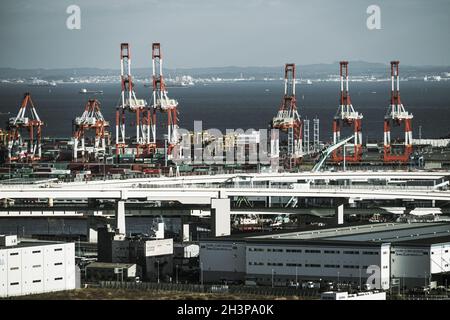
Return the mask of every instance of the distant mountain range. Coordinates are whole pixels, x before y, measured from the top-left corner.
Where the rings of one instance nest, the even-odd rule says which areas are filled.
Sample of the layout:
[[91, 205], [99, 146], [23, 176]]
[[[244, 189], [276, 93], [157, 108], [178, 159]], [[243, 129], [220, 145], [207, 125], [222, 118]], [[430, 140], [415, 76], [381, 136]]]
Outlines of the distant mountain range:
[[[222, 78], [240, 78], [242, 74], [244, 78], [254, 77], [257, 79], [270, 78], [279, 78], [283, 76], [283, 70], [284, 66], [270, 67], [242, 67], [230, 66], [228, 67], [183, 68], [164, 70], [165, 75], [173, 77], [183, 75], [190, 75], [194, 77], [205, 78], [217, 77]], [[28, 69], [0, 68], [0, 79], [7, 79], [20, 78], [25, 79], [34, 77], [45, 80], [67, 79], [71, 77], [106, 76], [119, 76], [119, 69], [81, 68], [41, 69]], [[387, 77], [389, 74], [389, 64], [373, 63], [361, 61], [350, 61], [349, 66], [350, 76], [363, 76], [372, 75], [376, 77]], [[338, 74], [339, 70], [338, 62], [334, 63], [324, 64], [297, 65], [297, 78], [316, 78], [325, 77]], [[412, 66], [400, 64], [401, 72], [401, 76], [411, 76], [422, 77], [426, 75], [446, 73], [450, 72], [450, 66]], [[134, 68], [133, 73], [135, 77], [144, 78], [149, 78], [151, 75], [150, 65], [148, 68]]]

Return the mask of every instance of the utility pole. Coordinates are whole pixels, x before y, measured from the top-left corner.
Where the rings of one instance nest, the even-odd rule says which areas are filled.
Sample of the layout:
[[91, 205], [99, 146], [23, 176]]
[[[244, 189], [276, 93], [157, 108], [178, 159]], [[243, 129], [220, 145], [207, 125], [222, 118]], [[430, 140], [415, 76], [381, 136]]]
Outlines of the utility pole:
[[272, 288], [274, 288], [274, 269], [272, 269]]

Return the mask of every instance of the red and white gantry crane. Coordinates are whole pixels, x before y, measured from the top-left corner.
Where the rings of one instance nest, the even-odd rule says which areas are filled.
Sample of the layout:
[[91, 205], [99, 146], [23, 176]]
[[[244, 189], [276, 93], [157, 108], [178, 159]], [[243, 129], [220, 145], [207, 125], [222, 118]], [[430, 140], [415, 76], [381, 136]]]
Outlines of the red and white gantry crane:
[[8, 139], [8, 162], [31, 162], [41, 160], [41, 148], [42, 150], [41, 140], [42, 128], [44, 123], [40, 118], [32, 101], [30, 93], [25, 93], [17, 116], [9, 119], [8, 128], [9, 132]]
[[[295, 64], [290, 63], [285, 65], [284, 86], [284, 95], [278, 112], [272, 121], [272, 129], [277, 129], [288, 134], [288, 145], [287, 156], [289, 159], [289, 165], [292, 166], [299, 163], [303, 157], [302, 142], [302, 121], [299, 114], [298, 114], [296, 102], [296, 80], [295, 76], [296, 68]], [[279, 146], [278, 135], [272, 135], [271, 142], [271, 158], [279, 158]]]
[[[74, 161], [78, 161], [78, 153], [81, 152], [81, 157], [82, 161], [98, 160], [98, 156], [101, 154], [105, 155], [107, 143], [109, 146], [109, 122], [105, 120], [101, 112], [100, 103], [97, 99], [89, 99], [85, 107], [85, 109], [81, 117], [76, 117], [73, 122], [73, 157]], [[94, 138], [93, 145], [87, 146], [85, 139], [86, 139], [86, 133], [90, 131], [95, 133]]]
[[116, 109], [116, 155], [124, 154], [127, 147], [126, 134], [126, 119], [125, 115], [127, 111], [135, 114], [135, 127], [136, 137], [132, 142], [135, 146], [135, 153], [137, 157], [149, 154], [156, 148], [156, 140], [155, 133], [152, 131], [154, 128], [150, 109], [144, 99], [137, 99], [135, 95], [133, 78], [131, 74], [131, 60], [129, 44], [123, 42], [120, 46], [121, 76], [121, 98], [120, 103]]
[[348, 61], [340, 61], [340, 101], [338, 109], [333, 121], [333, 144], [337, 144], [341, 139], [341, 130], [343, 126], [349, 126], [353, 128], [353, 153], [343, 155], [344, 151], [345, 145], [334, 150], [332, 154], [332, 160], [335, 162], [347, 161], [348, 162], [359, 162], [362, 158], [362, 123], [363, 115], [355, 110], [352, 104], [349, 92]]
[[[153, 74], [152, 72], [153, 82], [152, 105], [154, 112], [153, 124], [156, 124], [156, 116], [155, 111], [157, 110], [163, 113], [167, 113], [167, 138], [168, 146], [167, 152], [170, 160], [171, 156], [172, 150], [179, 142], [178, 128], [178, 104], [177, 100], [169, 98], [164, 79], [163, 72], [163, 61], [161, 47], [160, 43], [152, 43], [152, 66]], [[155, 132], [156, 128], [152, 131]]]
[[[385, 163], [407, 163], [413, 151], [412, 142], [412, 121], [413, 115], [405, 110], [400, 98], [399, 81], [399, 61], [391, 61], [391, 98], [390, 105], [385, 116], [384, 123], [384, 156], [383, 158]], [[404, 123], [404, 149], [402, 154], [392, 154], [391, 135], [391, 126], [399, 126]]]

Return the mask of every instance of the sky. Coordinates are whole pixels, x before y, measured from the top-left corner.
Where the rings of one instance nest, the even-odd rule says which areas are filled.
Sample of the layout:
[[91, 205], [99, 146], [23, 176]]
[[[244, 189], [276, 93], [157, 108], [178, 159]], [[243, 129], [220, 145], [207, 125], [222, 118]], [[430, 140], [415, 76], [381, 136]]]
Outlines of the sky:
[[[301, 65], [321, 63], [333, 63], [341, 59], [386, 63], [393, 59], [399, 59], [405, 65], [450, 65], [450, 42], [448, 36], [450, 29], [450, 0], [219, 0], [1, 0], [0, 5], [0, 67], [26, 68], [74, 68], [78, 67], [119, 68], [119, 47], [121, 42], [128, 42], [131, 48], [132, 62], [135, 67], [149, 67], [151, 63], [151, 42], [161, 42], [165, 68], [175, 68], [238, 66], [278, 66], [290, 61]], [[365, 21], [371, 16], [366, 11], [369, 5], [379, 5], [381, 29], [369, 30]], [[69, 5], [77, 5], [80, 9], [80, 29], [67, 29], [66, 22], [70, 15], [65, 11]]]

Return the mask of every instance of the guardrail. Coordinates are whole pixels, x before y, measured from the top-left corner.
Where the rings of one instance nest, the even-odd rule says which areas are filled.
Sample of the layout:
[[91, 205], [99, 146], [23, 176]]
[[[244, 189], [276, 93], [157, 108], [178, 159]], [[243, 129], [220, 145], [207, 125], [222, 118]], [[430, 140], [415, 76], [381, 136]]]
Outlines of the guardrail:
[[[303, 187], [296, 188], [291, 185], [270, 185], [253, 183], [255, 184], [209, 184], [186, 184], [137, 184], [132, 186], [136, 188], [165, 189], [203, 189], [201, 188], [209, 189], [213, 188], [228, 189], [235, 189], [239, 188], [248, 189], [271, 189], [280, 190], [278, 189], [287, 190], [289, 189], [294, 190], [301, 190]], [[423, 191], [432, 191], [437, 189], [430, 186], [403, 186], [381, 185], [317, 185], [311, 184], [309, 185], [305, 185], [305, 189], [332, 190], [400, 190]]]

